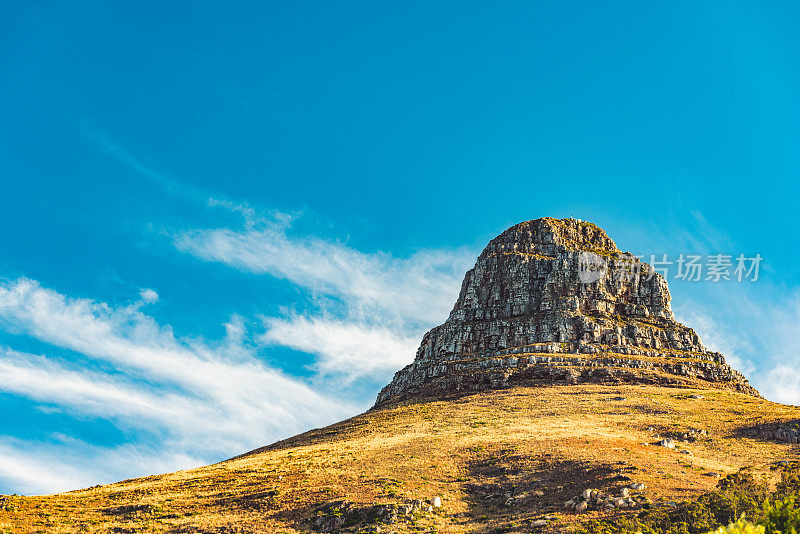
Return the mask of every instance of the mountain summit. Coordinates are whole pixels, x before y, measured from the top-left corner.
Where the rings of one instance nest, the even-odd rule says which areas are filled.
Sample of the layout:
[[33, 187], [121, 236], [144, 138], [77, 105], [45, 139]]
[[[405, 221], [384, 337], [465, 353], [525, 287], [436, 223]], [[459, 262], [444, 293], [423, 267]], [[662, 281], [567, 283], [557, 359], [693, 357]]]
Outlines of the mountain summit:
[[439, 396], [473, 390], [503, 387], [513, 382], [531, 385], [559, 383], [642, 383], [673, 386], [695, 386], [703, 382], [757, 396], [757, 392], [741, 374], [731, 368], [720, 353], [707, 350], [692, 329], [677, 322], [671, 310], [669, 289], [663, 276], [631, 254], [620, 250], [611, 238], [597, 225], [576, 219], [542, 218], [517, 224], [493, 239], [479, 256], [474, 267], [466, 273], [458, 299], [446, 322], [425, 333], [413, 363], [398, 372], [378, 396], [377, 405], [412, 398]]

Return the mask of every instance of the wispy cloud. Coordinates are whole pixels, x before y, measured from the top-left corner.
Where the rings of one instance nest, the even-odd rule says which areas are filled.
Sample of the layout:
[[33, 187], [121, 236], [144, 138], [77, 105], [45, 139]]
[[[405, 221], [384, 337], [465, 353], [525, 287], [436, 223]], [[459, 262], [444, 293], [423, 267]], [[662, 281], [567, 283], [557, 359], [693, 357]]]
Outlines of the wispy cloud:
[[84, 120], [81, 125], [81, 129], [85, 138], [102, 152], [136, 174], [176, 197], [188, 199], [194, 202], [203, 202], [210, 194], [201, 188], [187, 183], [176, 178], [172, 174], [160, 169], [157, 165], [150, 162], [146, 158], [136, 155], [122, 145], [105, 131], [89, 120]]
[[226, 208], [243, 214], [245, 218], [242, 228], [218, 228], [185, 230], [174, 235], [174, 243], [178, 249], [208, 261], [219, 262], [240, 270], [285, 279], [307, 290], [317, 309], [308, 314], [264, 318], [266, 332], [258, 338], [262, 343], [283, 345], [318, 356], [317, 369], [325, 373], [340, 373], [347, 380], [369, 375], [382, 381], [395, 370], [411, 361], [422, 333], [445, 319], [456, 298], [464, 272], [474, 262], [475, 252], [466, 249], [448, 250], [423, 250], [401, 258], [383, 252], [363, 253], [342, 243], [313, 236], [295, 236], [291, 234], [291, 217], [279, 213], [268, 217], [255, 217], [252, 209], [238, 204], [225, 204]]
[[[259, 361], [253, 348], [244, 343], [241, 323], [235, 316], [226, 327], [228, 336], [216, 343], [176, 338], [169, 327], [161, 325], [135, 307], [115, 307], [88, 299], [70, 298], [26, 278], [0, 284], [0, 323], [5, 329], [25, 334], [58, 348], [74, 351], [114, 369], [111, 375], [94, 371], [89, 363], [82, 365], [46, 355], [33, 355], [6, 348], [0, 350], [0, 391], [22, 395], [42, 403], [50, 403], [68, 412], [106, 418], [125, 430], [159, 435], [159, 445], [166, 455], [197, 458], [207, 463], [309, 428], [332, 422], [356, 411], [358, 407], [328, 397], [299, 380], [287, 376]], [[82, 459], [87, 472], [94, 472], [88, 457]], [[6, 454], [13, 457], [13, 444], [6, 444]]]
[[[672, 300], [676, 315], [680, 321], [696, 330], [705, 345], [724, 354], [729, 363], [748, 377], [753, 385], [769, 400], [800, 405], [800, 351], [796, 349], [800, 335], [800, 293], [775, 280], [767, 257], [757, 283], [747, 282], [704, 283], [682, 282], [675, 279], [676, 268], [673, 264], [669, 282], [671, 291], [681, 297]], [[638, 253], [670, 253], [674, 261], [678, 254], [708, 254], [725, 253], [735, 257], [739, 252], [752, 255], [752, 251], [742, 250], [733, 238], [718, 228], [699, 211], [694, 211], [689, 219], [658, 225], [645, 223], [628, 229], [629, 238], [640, 245], [644, 244], [650, 250], [637, 250]]]
[[140, 290], [140, 295], [142, 303], [153, 303], [158, 301], [159, 297], [158, 293], [152, 289], [146, 288]]
[[133, 476], [142, 476], [184, 468], [188, 468], [203, 463], [203, 459], [156, 447], [127, 444], [111, 447], [102, 447], [61, 435], [55, 435], [50, 443], [4, 437], [0, 437], [0, 480], [20, 494], [40, 494], [87, 487], [100, 483], [116, 481]]
[[105, 153], [131, 169], [142, 176], [153, 180], [161, 185], [171, 188], [173, 184], [171, 180], [163, 173], [142, 161], [120, 145], [115, 141], [101, 129], [95, 126], [90, 121], [84, 121], [82, 125], [83, 134]]
[[319, 356], [315, 369], [323, 375], [340, 374], [350, 380], [366, 376], [382, 376], [396, 371], [412, 360], [420, 340], [415, 336], [402, 336], [389, 328], [345, 320], [339, 320], [322, 317], [309, 317], [294, 315], [285, 318], [268, 317], [263, 320], [267, 330], [257, 339], [266, 345], [276, 344]]
[[676, 316], [697, 331], [706, 346], [723, 353], [731, 365], [745, 374], [756, 388], [768, 399], [779, 402], [800, 405], [800, 351], [796, 348], [800, 334], [800, 293], [781, 291], [765, 284], [756, 287], [720, 286], [717, 291], [710, 291], [704, 300], [690, 298], [676, 308]]
[[18, 352], [6, 347], [0, 350], [0, 375], [4, 379], [0, 385], [0, 390], [25, 396], [39, 402], [51, 403], [68, 410], [72, 409], [81, 414], [112, 418], [124, 418], [136, 420], [146, 418], [155, 424], [159, 422], [163, 425], [181, 421], [176, 417], [185, 415], [191, 411], [190, 399], [181, 395], [171, 394], [156, 395], [124, 380], [114, 379], [107, 374], [79, 368], [42, 355], [36, 355]]
[[[268, 330], [257, 339], [267, 345], [280, 345], [308, 352], [318, 357], [315, 368], [323, 374], [338, 373], [347, 381], [370, 375], [376, 381], [383, 381], [394, 370], [413, 359], [416, 343], [424, 331], [445, 319], [456, 297], [463, 274], [473, 263], [477, 251], [465, 249], [421, 250], [402, 258], [386, 252], [364, 253], [335, 240], [293, 233], [292, 224], [299, 215], [257, 209], [245, 203], [215, 198], [200, 189], [184, 184], [134, 155], [100, 129], [87, 122], [83, 127], [85, 136], [103, 151], [134, 172], [172, 192], [178, 192], [194, 201], [202, 199], [212, 208], [219, 208], [241, 217], [241, 225], [185, 229], [171, 234], [177, 249], [205, 260], [222, 263], [243, 271], [284, 279], [306, 290], [308, 299], [318, 309], [305, 315], [290, 313], [283, 317], [265, 318], [263, 322]], [[143, 305], [158, 296], [141, 293]]]
[[759, 301], [748, 301], [755, 319], [747, 321], [747, 332], [753, 346], [752, 357], [758, 358], [757, 366], [754, 372], [754, 379], [761, 388], [763, 394], [772, 400], [796, 405], [800, 405], [800, 351], [797, 344], [800, 339], [800, 292], [795, 291], [772, 296], [760, 295]]
[[174, 236], [175, 244], [179, 250], [193, 254], [205, 260], [220, 262], [245, 271], [286, 279], [306, 289], [335, 297], [360, 310], [378, 311], [405, 321], [430, 323], [443, 320], [452, 305], [464, 272], [474, 261], [474, 252], [465, 250], [422, 250], [402, 259], [383, 252], [363, 253], [338, 242], [326, 240], [314, 236], [290, 237], [288, 216], [280, 216], [269, 220], [261, 220], [259, 226], [239, 229], [221, 228], [186, 230]]

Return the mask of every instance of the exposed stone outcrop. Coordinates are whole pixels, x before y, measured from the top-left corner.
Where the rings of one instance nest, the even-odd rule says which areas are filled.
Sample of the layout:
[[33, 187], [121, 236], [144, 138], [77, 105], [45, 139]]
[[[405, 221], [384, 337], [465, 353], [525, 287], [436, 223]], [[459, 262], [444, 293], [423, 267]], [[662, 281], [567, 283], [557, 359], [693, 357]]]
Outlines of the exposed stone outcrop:
[[396, 373], [394, 380], [379, 393], [377, 404], [409, 398], [508, 385], [513, 381], [614, 382], [638, 382], [674, 385], [704, 382], [758, 396], [743, 376], [729, 367], [721, 354], [707, 350], [693, 330], [675, 321], [670, 305], [670, 295], [665, 278], [632, 255], [621, 251], [601, 228], [581, 220], [542, 218], [513, 226], [491, 241], [481, 254], [473, 268], [466, 273], [457, 302], [446, 322], [425, 334], [413, 363]]

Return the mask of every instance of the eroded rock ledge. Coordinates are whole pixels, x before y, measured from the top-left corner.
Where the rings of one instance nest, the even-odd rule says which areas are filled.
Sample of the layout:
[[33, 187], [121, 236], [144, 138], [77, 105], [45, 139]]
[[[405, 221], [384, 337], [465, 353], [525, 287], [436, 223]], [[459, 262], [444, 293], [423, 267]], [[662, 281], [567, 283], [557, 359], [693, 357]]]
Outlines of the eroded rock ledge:
[[[445, 323], [432, 329], [423, 338], [414, 362], [400, 371], [378, 396], [377, 405], [400, 400], [506, 386], [515, 382], [543, 383], [562, 382], [643, 383], [667, 385], [711, 385], [759, 395], [743, 376], [726, 364], [722, 354], [705, 349], [695, 331], [675, 321], [670, 305], [670, 294], [665, 280], [647, 264], [620, 249], [598, 226], [581, 220], [542, 218], [513, 226], [491, 241], [480, 255], [474, 267], [466, 273], [457, 302]], [[587, 279], [586, 262], [605, 267], [602, 276]]]

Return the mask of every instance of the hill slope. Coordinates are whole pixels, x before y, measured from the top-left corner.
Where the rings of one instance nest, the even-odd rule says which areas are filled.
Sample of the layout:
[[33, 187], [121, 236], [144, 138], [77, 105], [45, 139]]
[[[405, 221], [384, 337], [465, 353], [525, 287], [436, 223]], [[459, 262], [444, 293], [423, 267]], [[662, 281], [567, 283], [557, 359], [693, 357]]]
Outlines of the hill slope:
[[[591, 487], [614, 494], [633, 482], [647, 485], [641, 495], [658, 507], [667, 501], [688, 499], [717, 485], [718, 477], [742, 469], [765, 473], [773, 462], [797, 457], [798, 445], [763, 437], [771, 423], [798, 421], [800, 409], [725, 389], [585, 384], [484, 391], [454, 399], [413, 402], [380, 408], [323, 429], [315, 430], [212, 466], [45, 497], [8, 497], [0, 506], [0, 525], [9, 532], [310, 532], [326, 530], [361, 532], [383, 522], [382, 532], [488, 532], [521, 532], [568, 529], [573, 523], [597, 516], [635, 513], [625, 509], [579, 512], [563, 509], [564, 502]], [[429, 500], [438, 495], [442, 497], [442, 508], [416, 510], [409, 516], [386, 505], [405, 505], [414, 499]], [[667, 435], [677, 439], [675, 450], [656, 443]], [[696, 441], [684, 443], [677, 438], [694, 429]], [[337, 521], [351, 523], [337, 528]]]

